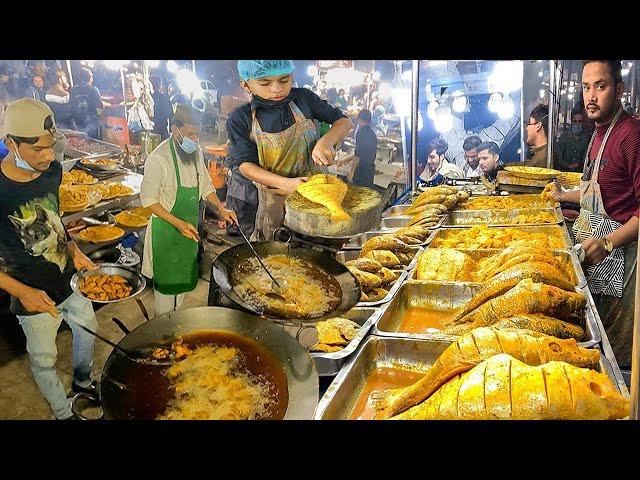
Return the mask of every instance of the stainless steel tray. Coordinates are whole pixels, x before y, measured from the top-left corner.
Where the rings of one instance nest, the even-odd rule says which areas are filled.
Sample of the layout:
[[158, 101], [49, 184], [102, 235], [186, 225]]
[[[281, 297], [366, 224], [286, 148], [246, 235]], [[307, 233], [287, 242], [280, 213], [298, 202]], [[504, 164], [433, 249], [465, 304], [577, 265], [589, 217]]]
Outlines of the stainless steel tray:
[[[395, 229], [407, 227], [411, 218], [410, 216], [396, 216], [394, 217], [383, 217], [380, 224], [380, 228], [384, 230]], [[441, 215], [439, 220], [434, 226], [426, 227], [430, 230], [436, 230], [442, 225], [448, 215], [445, 214]]]
[[[384, 311], [374, 326], [373, 334], [388, 337], [441, 340], [452, 341], [458, 337], [435, 332], [419, 334], [398, 332], [397, 330], [407, 307], [416, 307], [433, 308], [439, 310], [455, 309], [464, 306], [482, 286], [481, 284], [451, 282], [409, 281], [401, 286], [395, 296], [385, 307]], [[584, 310], [585, 323], [584, 321], [585, 338], [579, 344], [585, 347], [593, 347], [601, 341], [601, 334], [594, 315], [595, 307], [587, 294], [587, 304]], [[579, 292], [586, 294], [585, 289], [577, 288]]]
[[[501, 226], [533, 226], [540, 225], [561, 224], [564, 222], [564, 218], [559, 208], [526, 208], [522, 209], [502, 210], [461, 210], [451, 212], [441, 225], [445, 227], [452, 227], [464, 228], [476, 225]], [[517, 223], [516, 219], [518, 215], [531, 215], [541, 213], [547, 213], [553, 215], [553, 222], [539, 223]]]
[[[563, 250], [569, 250], [573, 247], [573, 242], [569, 235], [567, 228], [565, 226], [553, 225], [541, 225], [539, 226], [519, 226], [497, 227], [488, 227], [492, 229], [501, 229], [510, 228], [512, 229], [545, 234], [548, 236], [553, 232], [558, 232], [562, 239]], [[438, 230], [430, 241], [427, 248], [439, 248], [432, 245], [437, 239], [449, 234], [449, 232], [456, 234], [464, 230], [463, 228], [455, 227], [444, 227], [444, 226], [438, 229]], [[467, 226], [466, 228], [471, 228], [471, 226]]]
[[347, 359], [357, 348], [365, 337], [374, 323], [382, 312], [380, 309], [356, 307], [340, 316], [358, 323], [361, 327], [357, 334], [345, 348], [336, 352], [327, 353], [310, 351], [310, 354], [315, 363], [319, 376], [332, 376], [337, 374]]
[[391, 207], [382, 213], [382, 218], [396, 217], [401, 216], [405, 216], [405, 211], [410, 208], [412, 204], [402, 204], [396, 205]]
[[[583, 288], [587, 286], [587, 280], [576, 253], [571, 249], [569, 250], [554, 250], [553, 253], [555, 257], [561, 257], [564, 262], [569, 261], [573, 268], [572, 275], [574, 279], [574, 285]], [[455, 249], [470, 256], [475, 261], [495, 255], [504, 250], [501, 249]], [[417, 280], [417, 268], [414, 268], [410, 273], [410, 280]], [[466, 282], [458, 281], [458, 283], [487, 283], [485, 282]]]
[[[415, 371], [426, 372], [451, 342], [443, 340], [424, 340], [401, 338], [387, 338], [371, 335], [360, 346], [356, 353], [345, 364], [320, 400], [315, 416], [315, 420], [336, 420], [349, 418], [362, 391], [368, 378], [374, 369], [383, 367], [402, 368]], [[616, 381], [610, 364], [601, 351], [601, 359], [598, 370], [607, 374], [616, 387], [623, 393]]]
[[[359, 258], [360, 253], [361, 249], [355, 250], [345, 250], [339, 251], [336, 255], [337, 260], [342, 263]], [[411, 246], [410, 248], [416, 252], [412, 260], [408, 265], [395, 267], [396, 269], [400, 269], [408, 271], [414, 268], [416, 264], [418, 256], [424, 249], [424, 247], [418, 246]]]
[[[378, 230], [364, 233], [350, 238], [349, 242], [344, 245], [343, 248], [345, 250], [361, 250], [364, 244], [369, 240], [377, 236], [384, 235], [391, 235], [397, 230]], [[431, 233], [425, 241], [418, 244], [412, 246], [423, 246], [428, 244]]]

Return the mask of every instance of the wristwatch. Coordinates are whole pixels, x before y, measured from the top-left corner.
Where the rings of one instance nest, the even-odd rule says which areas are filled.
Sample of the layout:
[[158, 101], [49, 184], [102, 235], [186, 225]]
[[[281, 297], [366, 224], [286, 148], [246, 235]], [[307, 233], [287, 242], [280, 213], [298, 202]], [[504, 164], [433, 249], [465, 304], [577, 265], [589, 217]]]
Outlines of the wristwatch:
[[603, 238], [604, 242], [604, 247], [608, 254], [610, 254], [614, 248], [613, 243], [609, 240], [607, 238]]

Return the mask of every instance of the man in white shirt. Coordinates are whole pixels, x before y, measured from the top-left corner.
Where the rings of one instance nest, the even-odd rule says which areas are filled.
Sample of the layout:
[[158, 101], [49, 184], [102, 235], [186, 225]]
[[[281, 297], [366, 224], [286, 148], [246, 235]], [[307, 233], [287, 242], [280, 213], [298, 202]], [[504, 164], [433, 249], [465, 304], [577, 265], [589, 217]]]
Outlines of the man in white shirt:
[[155, 299], [155, 314], [159, 315], [180, 308], [185, 294], [194, 289], [198, 280], [198, 267], [197, 263], [199, 208], [200, 199], [211, 201], [220, 216], [227, 223], [237, 223], [236, 214], [222, 205], [213, 186], [198, 143], [202, 114], [188, 105], [178, 105], [171, 121], [171, 136], [157, 147], [146, 160], [144, 177], [141, 187], [140, 197], [142, 206], [150, 208], [153, 214], [151, 222], [146, 232], [143, 259], [142, 273], [153, 280]]
[[477, 148], [483, 141], [477, 136], [470, 136], [465, 139], [463, 143], [464, 159], [463, 173], [465, 178], [473, 178], [482, 176], [482, 171], [480, 168]]

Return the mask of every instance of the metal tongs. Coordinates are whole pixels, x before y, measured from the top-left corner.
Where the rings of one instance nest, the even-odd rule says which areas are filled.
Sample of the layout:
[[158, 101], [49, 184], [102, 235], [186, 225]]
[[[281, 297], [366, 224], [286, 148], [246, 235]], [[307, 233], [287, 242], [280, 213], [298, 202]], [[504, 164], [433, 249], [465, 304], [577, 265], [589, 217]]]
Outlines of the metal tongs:
[[272, 281], [271, 287], [272, 291], [265, 293], [265, 295], [276, 299], [281, 300], [286, 303], [286, 300], [282, 294], [283, 290], [282, 287], [276, 280], [267, 268], [263, 262], [260, 256], [255, 249], [246, 235], [241, 228], [238, 222], [235, 222], [235, 224], [242, 236], [244, 240], [249, 247], [256, 258], [262, 267], [271, 279]]

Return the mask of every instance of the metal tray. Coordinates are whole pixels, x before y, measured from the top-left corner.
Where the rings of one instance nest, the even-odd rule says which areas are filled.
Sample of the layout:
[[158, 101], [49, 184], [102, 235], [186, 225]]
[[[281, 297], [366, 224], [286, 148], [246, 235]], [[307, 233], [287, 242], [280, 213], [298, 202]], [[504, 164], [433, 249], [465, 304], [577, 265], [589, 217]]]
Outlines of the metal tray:
[[[497, 227], [488, 227], [490, 228], [501, 229], [508, 228], [525, 231], [539, 233], [544, 233], [548, 236], [554, 231], [559, 232], [562, 238], [564, 247], [563, 250], [570, 250], [573, 246], [573, 242], [569, 235], [567, 228], [563, 226], [555, 225], [540, 225], [538, 226], [519, 226]], [[439, 248], [437, 247], [433, 247], [433, 242], [448, 232], [458, 233], [464, 229], [457, 227], [443, 227], [440, 228], [430, 240], [427, 248]], [[467, 226], [466, 228], [471, 228], [471, 226]]]
[[[342, 263], [359, 258], [360, 253], [361, 249], [355, 250], [345, 250], [339, 251], [336, 255], [337, 260]], [[412, 260], [408, 265], [404, 266], [399, 266], [395, 268], [408, 271], [414, 268], [417, 262], [418, 256], [424, 249], [424, 247], [418, 246], [411, 246], [410, 248], [416, 252]]]
[[374, 323], [382, 312], [380, 309], [372, 308], [362, 308], [356, 307], [339, 316], [358, 323], [361, 327], [357, 334], [345, 348], [339, 351], [329, 353], [309, 351], [309, 352], [315, 363], [319, 376], [333, 376], [338, 373], [349, 356], [355, 351], [367, 334]]
[[383, 212], [382, 217], [383, 218], [395, 217], [400, 216], [405, 216], [405, 211], [413, 205], [409, 203], [410, 204], [402, 204], [393, 206]]
[[[500, 210], [463, 210], [451, 212], [442, 224], [445, 227], [452, 227], [464, 228], [476, 225], [501, 226], [531, 226], [540, 225], [561, 224], [564, 222], [564, 218], [559, 208], [528, 208], [524, 209]], [[554, 221], [550, 223], [516, 223], [515, 220], [518, 215], [525, 214], [537, 214], [539, 213], [548, 213], [553, 215]]]
[[[369, 240], [377, 236], [384, 235], [392, 235], [397, 230], [379, 230], [377, 231], [372, 231], [361, 234], [350, 238], [349, 242], [344, 245], [343, 248], [345, 250], [361, 250], [364, 244]], [[418, 244], [412, 246], [422, 246], [427, 245], [432, 235], [430, 234], [425, 241]]]
[[[458, 337], [435, 332], [420, 334], [398, 332], [397, 329], [407, 307], [413, 306], [428, 307], [443, 310], [459, 308], [465, 305], [482, 286], [481, 284], [453, 282], [409, 281], [400, 287], [396, 295], [386, 306], [374, 327], [373, 334], [388, 337], [443, 340], [452, 341]], [[584, 347], [593, 347], [601, 341], [601, 334], [594, 316], [594, 305], [587, 294], [587, 304], [584, 311], [585, 321], [585, 338], [578, 344]], [[585, 289], [577, 288], [579, 292], [586, 294]]]
[[[320, 400], [315, 416], [315, 420], [329, 420], [348, 419], [370, 375], [375, 368], [388, 367], [402, 368], [415, 371], [427, 371], [435, 362], [440, 354], [446, 349], [450, 342], [442, 340], [422, 340], [402, 338], [387, 338], [371, 335], [363, 342], [358, 350], [343, 367]], [[616, 387], [623, 393], [616, 381], [610, 364], [601, 351], [601, 359], [598, 369], [607, 374]]]
[[[380, 228], [384, 230], [396, 229], [408, 226], [409, 222], [412, 217], [408, 216], [397, 216], [393, 217], [383, 217], [380, 224]], [[441, 215], [439, 220], [434, 226], [426, 227], [430, 230], [437, 230], [443, 223], [447, 217], [447, 213], [443, 215]]]
[[[586, 287], [588, 283], [576, 253], [573, 249], [568, 250], [554, 250], [553, 252], [554, 256], [562, 257], [563, 262], [569, 260], [573, 268], [573, 277], [575, 286], [582, 288]], [[470, 256], [475, 261], [498, 254], [504, 250], [500, 249], [455, 249]], [[410, 273], [410, 280], [417, 280], [417, 270], [415, 267]], [[487, 283], [485, 282], [469, 282], [458, 281], [456, 282], [462, 284], [471, 283]]]

